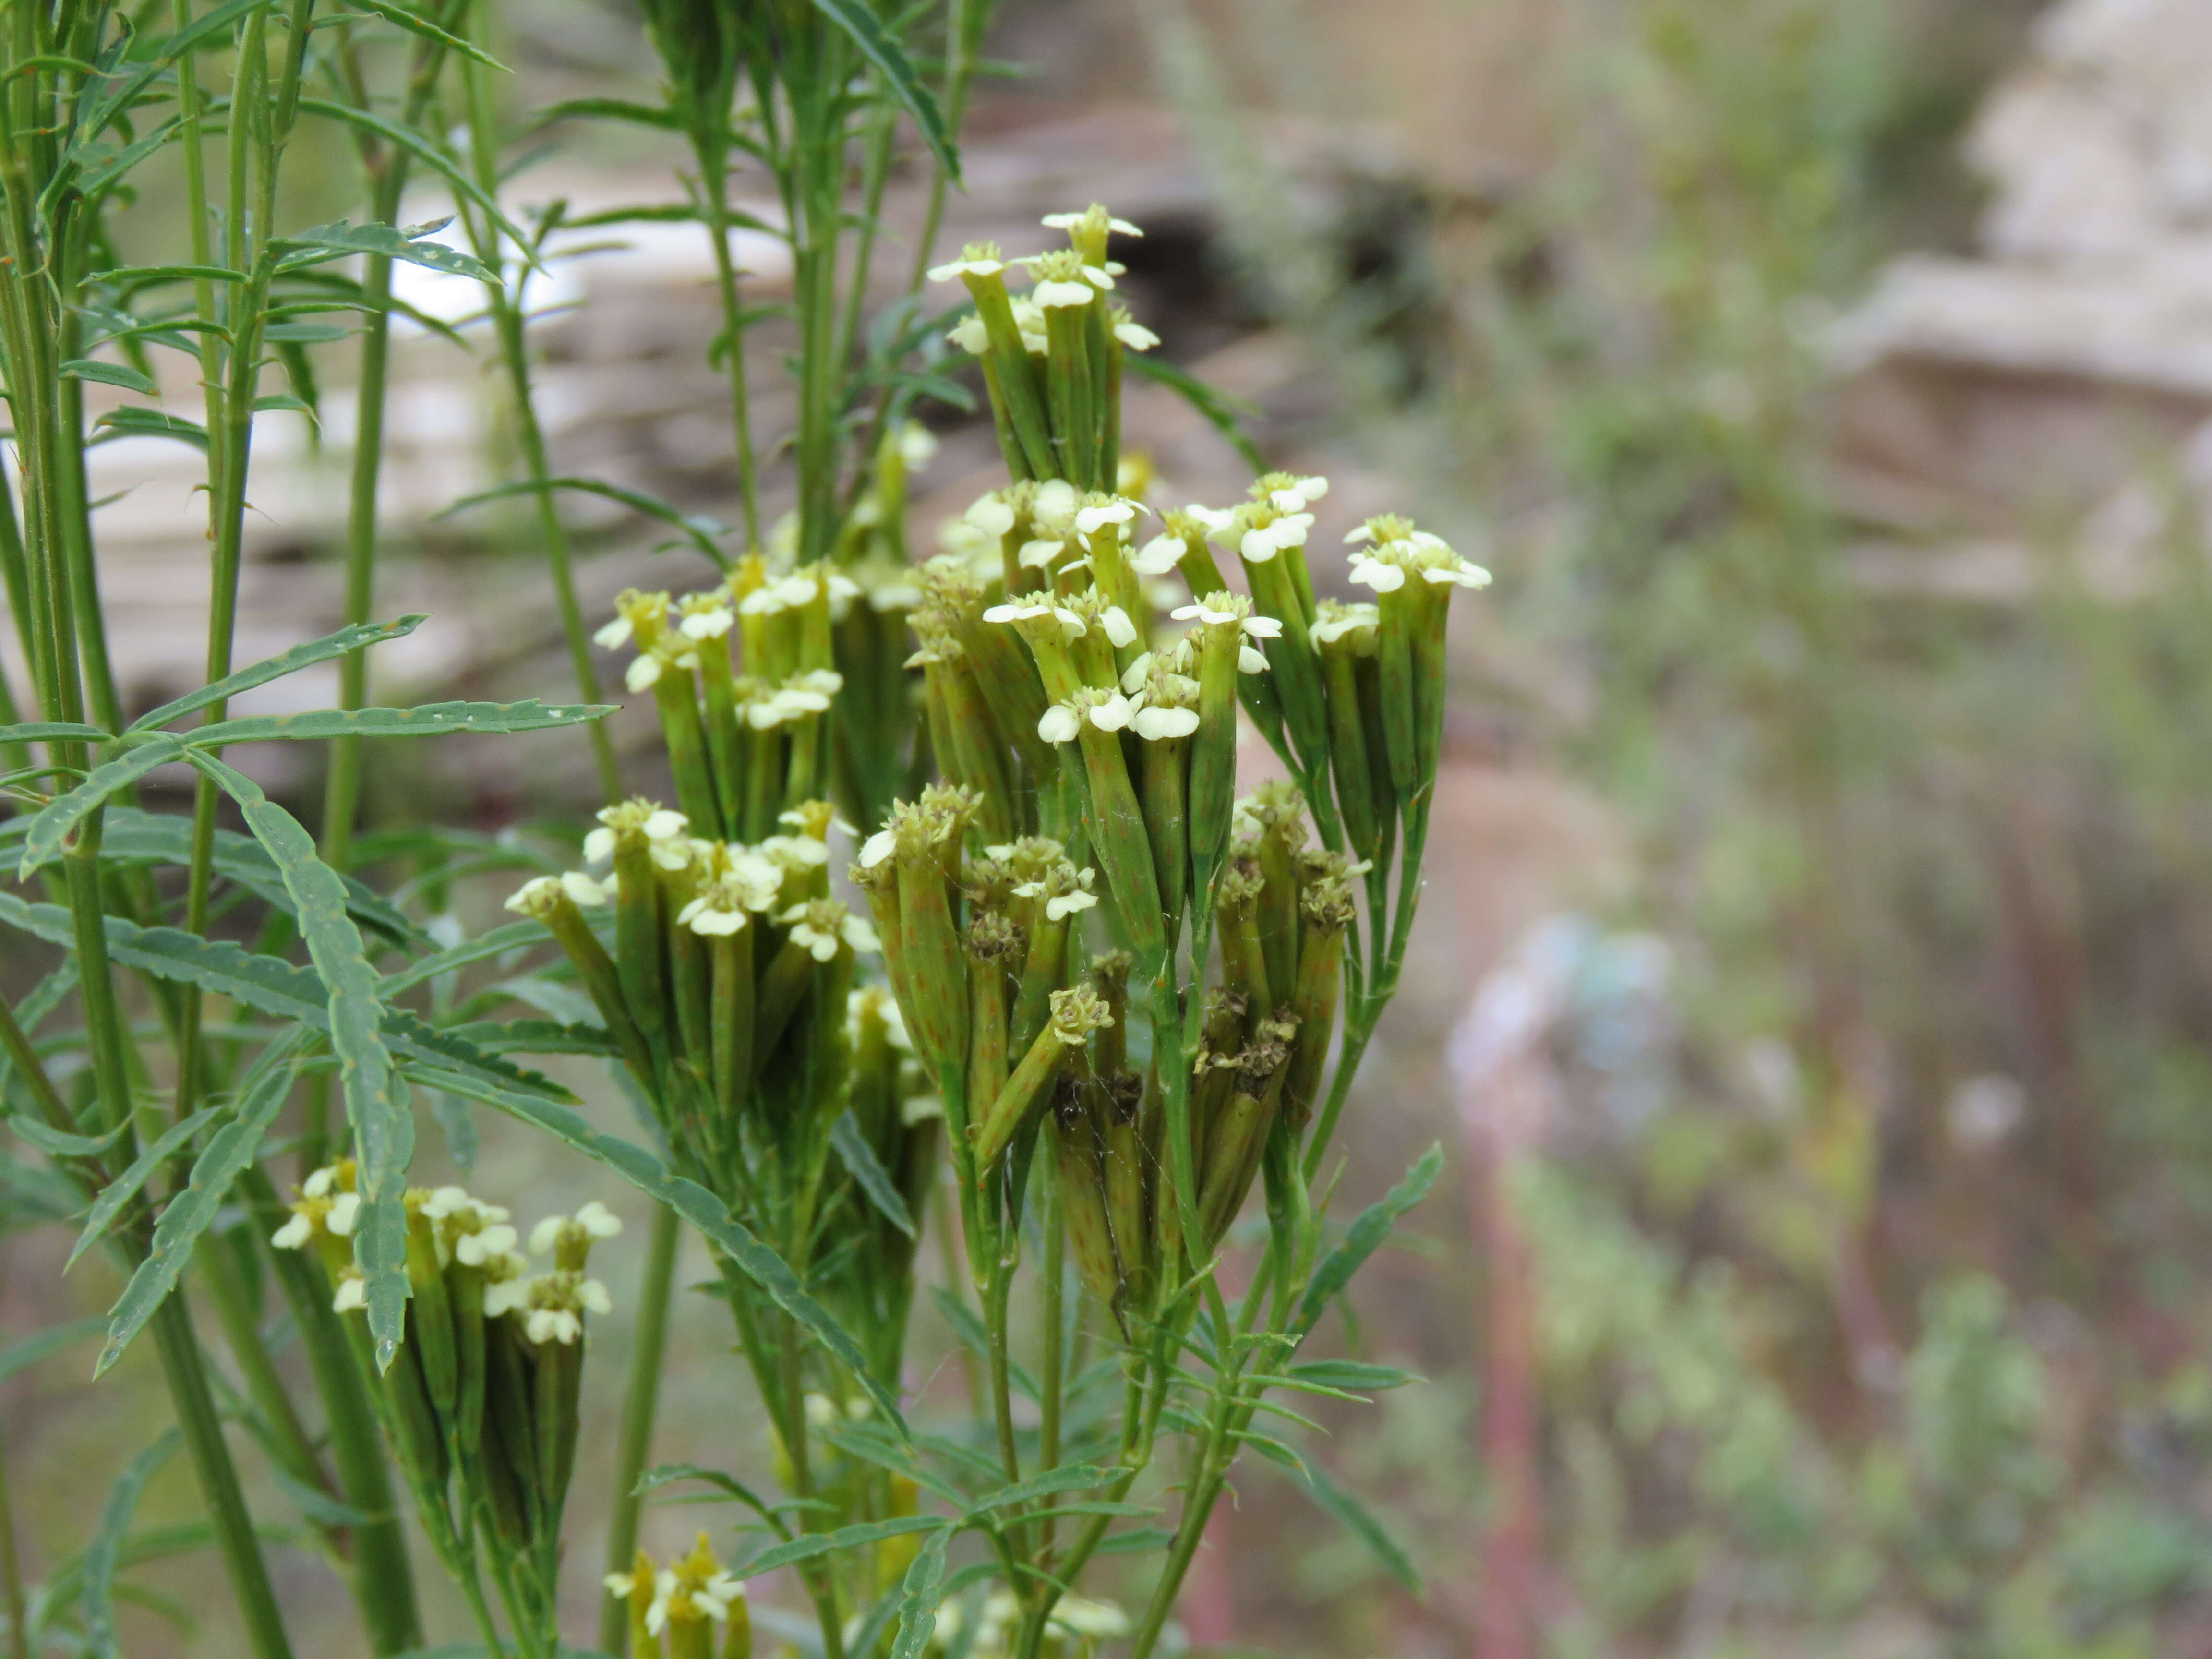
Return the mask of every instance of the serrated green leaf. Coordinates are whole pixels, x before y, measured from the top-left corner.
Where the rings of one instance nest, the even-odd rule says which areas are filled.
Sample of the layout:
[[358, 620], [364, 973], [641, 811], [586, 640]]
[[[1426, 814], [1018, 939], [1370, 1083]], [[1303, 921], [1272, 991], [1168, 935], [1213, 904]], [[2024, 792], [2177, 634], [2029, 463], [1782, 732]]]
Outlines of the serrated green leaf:
[[1354, 1222], [1344, 1239], [1318, 1266], [1303, 1298], [1294, 1331], [1300, 1338], [1311, 1330], [1332, 1298], [1343, 1289], [1399, 1220], [1424, 1199], [1443, 1170], [1441, 1145], [1432, 1145], [1382, 1200], [1369, 1207]]
[[682, 122], [673, 112], [666, 109], [623, 100], [604, 97], [588, 97], [562, 101], [538, 112], [536, 121], [539, 125], [566, 118], [602, 118], [619, 120], [665, 131], [681, 131]]
[[13, 744], [33, 742], [75, 741], [106, 741], [112, 736], [97, 726], [70, 722], [32, 722], [0, 726], [0, 744]]
[[436, 517], [447, 517], [483, 503], [526, 495], [562, 490], [593, 495], [615, 501], [678, 530], [719, 567], [727, 568], [728, 556], [716, 545], [715, 538], [728, 534], [729, 527], [708, 516], [685, 514], [662, 499], [647, 493], [593, 479], [563, 476], [542, 480], [522, 480], [465, 496], [444, 507]]
[[386, 975], [380, 989], [387, 999], [442, 975], [507, 954], [514, 950], [544, 945], [550, 937], [539, 922], [526, 921], [501, 927], [476, 939], [456, 945]]
[[[367, 13], [447, 50], [465, 57], [494, 70], [510, 73], [507, 67], [476, 45], [461, 37], [449, 33], [415, 11], [388, 0], [347, 0], [358, 11]], [[318, 28], [344, 21], [343, 17], [325, 16], [316, 21]]]
[[886, 29], [873, 7], [862, 0], [813, 0], [817, 9], [840, 27], [883, 77], [896, 100], [911, 117], [922, 137], [951, 181], [959, 182], [962, 175], [957, 151], [934, 94], [922, 82], [902, 46]]
[[88, 359], [72, 359], [63, 363], [58, 372], [59, 377], [112, 385], [145, 395], [158, 395], [159, 387], [149, 376], [131, 367]]
[[1000, 1509], [1064, 1492], [1099, 1487], [1111, 1479], [1113, 1472], [1088, 1463], [1063, 1466], [1017, 1484], [1006, 1486], [969, 1504], [963, 1518], [975, 1519]]
[[895, 1398], [874, 1375], [858, 1342], [808, 1291], [787, 1262], [732, 1217], [710, 1191], [682, 1176], [672, 1175], [655, 1156], [641, 1146], [596, 1130], [582, 1115], [563, 1105], [433, 1068], [413, 1068], [417, 1082], [482, 1101], [547, 1132], [603, 1164], [688, 1220], [782, 1309], [815, 1336], [862, 1386], [884, 1419], [904, 1438], [912, 1437]]
[[318, 663], [412, 633], [428, 617], [417, 613], [392, 623], [353, 624], [263, 659], [159, 707], [132, 722], [129, 732], [149, 731], [218, 702], [226, 702], [254, 687], [274, 681]]
[[64, 1265], [64, 1273], [105, 1234], [108, 1227], [150, 1177], [223, 1109], [218, 1107], [204, 1108], [171, 1127], [145, 1150], [131, 1165], [99, 1194]]
[[[328, 994], [316, 972], [270, 956], [251, 953], [230, 940], [208, 940], [175, 928], [140, 928], [121, 917], [108, 916], [104, 921], [111, 960], [121, 965], [232, 998], [261, 1012], [326, 1031], [329, 1024]], [[561, 1086], [428, 1025], [406, 1010], [388, 1009], [383, 1024], [386, 1041], [398, 1052], [496, 1086], [537, 1092], [561, 1101], [574, 1098]], [[74, 943], [73, 922], [67, 910], [56, 905], [29, 903], [13, 893], [0, 891], [0, 921], [68, 950]]]
[[831, 1131], [831, 1143], [848, 1170], [880, 1213], [908, 1239], [919, 1237], [915, 1223], [901, 1194], [870, 1146], [855, 1115], [848, 1108], [838, 1117]]
[[369, 737], [440, 736], [464, 732], [515, 732], [565, 726], [601, 718], [613, 712], [612, 705], [548, 706], [532, 699], [514, 703], [453, 702], [404, 708], [327, 709], [287, 715], [250, 716], [223, 721], [183, 734], [194, 747], [274, 740], [313, 740], [353, 735]]
[[[372, 110], [316, 98], [301, 97], [299, 110], [352, 125], [406, 153], [445, 180], [456, 196], [474, 204], [516, 247], [526, 250], [534, 246], [533, 238], [503, 211], [495, 196], [484, 190], [465, 168], [419, 130]], [[499, 276], [491, 268], [471, 258], [470, 263], [485, 274], [478, 279], [496, 283]], [[416, 246], [434, 246], [416, 241]], [[391, 257], [407, 258], [395, 252]]]
[[713, 1486], [758, 1515], [781, 1537], [789, 1537], [788, 1529], [775, 1508], [734, 1476], [692, 1463], [656, 1465], [641, 1475], [632, 1494], [640, 1497], [680, 1480], [696, 1480]]
[[17, 872], [19, 880], [26, 880], [39, 866], [60, 854], [65, 842], [79, 823], [118, 790], [126, 787], [153, 769], [182, 758], [182, 743], [165, 733], [94, 768], [83, 782], [52, 801], [32, 817], [26, 832]]
[[125, 1534], [145, 1489], [161, 1467], [182, 1444], [182, 1431], [173, 1427], [128, 1463], [111, 1491], [98, 1528], [85, 1558], [80, 1601], [87, 1651], [96, 1659], [118, 1659], [118, 1650], [113, 1605], [114, 1578]]
[[69, 1346], [103, 1333], [108, 1322], [103, 1317], [95, 1316], [74, 1321], [33, 1334], [0, 1348], [0, 1382], [5, 1381]]
[[42, 1152], [56, 1158], [87, 1158], [95, 1156], [114, 1144], [131, 1127], [127, 1121], [100, 1136], [83, 1136], [57, 1130], [33, 1118], [19, 1115], [6, 1120], [11, 1131]]
[[948, 1525], [942, 1518], [929, 1516], [908, 1516], [851, 1525], [827, 1533], [810, 1533], [765, 1550], [738, 1570], [739, 1577], [750, 1579], [795, 1563], [900, 1536], [927, 1531], [944, 1532]]
[[94, 423], [95, 436], [90, 441], [95, 445], [119, 437], [146, 436], [173, 439], [205, 451], [210, 440], [204, 426], [185, 418], [137, 406], [128, 406], [103, 414]]
[[[296, 250], [284, 258], [279, 268], [287, 271], [307, 268], [330, 258], [356, 254], [386, 258], [488, 283], [497, 283], [497, 275], [474, 256], [435, 242], [410, 240], [396, 228], [386, 225], [355, 225], [339, 222], [283, 239], [279, 245]], [[301, 100], [302, 107], [313, 100]]]
[[[916, 1459], [913, 1448], [895, 1436], [864, 1423], [824, 1424], [815, 1430], [816, 1437], [848, 1455], [909, 1480], [955, 1508], [964, 1508], [969, 1499], [967, 1493], [921, 1465]], [[1000, 1472], [997, 1463], [983, 1459], [980, 1473], [991, 1476]], [[916, 1436], [915, 1446], [928, 1445], [931, 1437]]]
[[935, 1634], [935, 1620], [951, 1532], [942, 1529], [927, 1540], [906, 1572], [902, 1588], [898, 1630], [890, 1659], [920, 1659]]
[[405, 1298], [404, 1216], [398, 1217], [399, 1247], [395, 1255], [390, 1235], [412, 1154], [414, 1124], [403, 1097], [392, 1085], [391, 1064], [382, 1036], [386, 1012], [379, 994], [379, 975], [367, 958], [358, 931], [347, 912], [343, 884], [317, 854], [313, 840], [286, 810], [270, 800], [256, 782], [211, 756], [193, 749], [191, 763], [236, 802], [249, 830], [268, 851], [296, 906], [302, 939], [328, 994], [328, 1030], [354, 1139], [364, 1219], [356, 1243], [356, 1260], [367, 1279], [369, 1328], [378, 1344], [380, 1365], [387, 1364], [400, 1339]]
[[573, 1024], [557, 1021], [526, 1019], [509, 1022], [479, 1021], [444, 1028], [447, 1033], [495, 1055], [508, 1053], [578, 1054], [620, 1059], [623, 1050], [602, 1026]]
[[185, 1188], [172, 1199], [157, 1221], [149, 1253], [137, 1268], [109, 1315], [108, 1335], [94, 1368], [95, 1377], [108, 1370], [173, 1287], [199, 1237], [211, 1223], [237, 1176], [257, 1158], [261, 1143], [289, 1097], [296, 1068], [296, 1052], [305, 1036], [296, 1031], [270, 1046], [249, 1073], [232, 1119], [216, 1133], [196, 1161]]
[[1304, 1467], [1303, 1484], [1317, 1505], [1340, 1522], [1367, 1547], [1392, 1577], [1416, 1598], [1424, 1595], [1424, 1586], [1419, 1573], [1401, 1547], [1393, 1540], [1379, 1521], [1356, 1497], [1338, 1485], [1317, 1465], [1309, 1463]]

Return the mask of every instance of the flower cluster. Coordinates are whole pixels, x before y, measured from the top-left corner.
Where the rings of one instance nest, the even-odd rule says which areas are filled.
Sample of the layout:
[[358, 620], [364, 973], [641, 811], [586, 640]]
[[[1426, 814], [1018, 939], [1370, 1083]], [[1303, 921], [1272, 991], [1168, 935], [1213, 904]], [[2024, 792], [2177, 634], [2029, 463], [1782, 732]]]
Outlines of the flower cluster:
[[628, 1652], [635, 1659], [717, 1659], [719, 1635], [719, 1659], [750, 1659], [752, 1648], [749, 1611], [742, 1583], [724, 1569], [713, 1551], [708, 1535], [702, 1531], [691, 1553], [659, 1565], [641, 1550], [629, 1570], [606, 1575], [605, 1588], [624, 1606], [629, 1625]]
[[621, 1222], [600, 1202], [540, 1221], [529, 1237], [529, 1255], [550, 1259], [547, 1270], [533, 1274], [508, 1211], [452, 1185], [404, 1193], [407, 1305], [404, 1338], [387, 1368], [374, 1365], [362, 1312], [364, 1283], [350, 1256], [359, 1213], [355, 1161], [347, 1158], [309, 1174], [271, 1243], [278, 1249], [313, 1252], [337, 1281], [332, 1307], [345, 1321], [363, 1376], [433, 1543], [449, 1566], [461, 1571], [480, 1538], [502, 1556], [509, 1579], [550, 1606], [556, 1585], [560, 1519], [574, 1462], [586, 1316], [612, 1311], [606, 1287], [586, 1273], [592, 1246], [621, 1233]]
[[[994, 244], [969, 244], [957, 258], [931, 270], [933, 281], [962, 281], [975, 303], [974, 314], [955, 327], [949, 338], [978, 361], [984, 376], [1004, 458], [1015, 480], [1064, 481], [1080, 491], [1109, 491], [1117, 487], [1122, 352], [1149, 349], [1158, 339], [1111, 300], [1121, 267], [1106, 256], [1109, 235], [1139, 236], [1141, 232], [1095, 204], [1082, 214], [1050, 216], [1045, 224], [1067, 233], [1070, 247], [1008, 261]], [[1026, 298], [1017, 300], [1006, 287], [1009, 270], [1025, 270], [1034, 283]]]

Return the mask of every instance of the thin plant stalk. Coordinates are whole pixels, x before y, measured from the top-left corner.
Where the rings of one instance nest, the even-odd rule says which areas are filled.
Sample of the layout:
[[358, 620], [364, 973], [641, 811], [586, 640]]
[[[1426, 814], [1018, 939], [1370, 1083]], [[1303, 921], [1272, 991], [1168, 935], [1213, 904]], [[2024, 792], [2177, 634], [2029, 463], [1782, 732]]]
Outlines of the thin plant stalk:
[[[546, 444], [534, 400], [524, 304], [527, 279], [527, 266], [509, 289], [501, 230], [477, 214], [466, 214], [482, 261], [501, 278], [486, 285], [487, 302], [508, 383], [517, 443], [533, 490], [537, 520], [580, 697], [586, 704], [598, 704], [603, 696], [575, 585], [571, 546], [554, 497]], [[468, 117], [470, 157], [477, 182], [487, 198], [496, 200], [499, 182], [497, 128], [487, 68], [473, 58], [464, 58], [459, 67]], [[602, 793], [611, 801], [620, 798], [622, 785], [612, 741], [604, 721], [586, 726]]]
[[[681, 1239], [681, 1220], [673, 1210], [662, 1205], [655, 1207], [644, 1274], [641, 1284], [630, 1370], [624, 1395], [609, 1516], [606, 1570], [609, 1574], [629, 1571], [636, 1547], [641, 1498], [635, 1489], [648, 1458], [665, 1354], [675, 1265]], [[597, 1644], [605, 1653], [623, 1655], [629, 1634], [626, 1604], [608, 1592], [601, 1604]]]
[[4, 1595], [4, 1609], [9, 1624], [10, 1659], [33, 1659], [27, 1626], [27, 1613], [6, 1461], [4, 1442], [0, 1442], [0, 1595]]

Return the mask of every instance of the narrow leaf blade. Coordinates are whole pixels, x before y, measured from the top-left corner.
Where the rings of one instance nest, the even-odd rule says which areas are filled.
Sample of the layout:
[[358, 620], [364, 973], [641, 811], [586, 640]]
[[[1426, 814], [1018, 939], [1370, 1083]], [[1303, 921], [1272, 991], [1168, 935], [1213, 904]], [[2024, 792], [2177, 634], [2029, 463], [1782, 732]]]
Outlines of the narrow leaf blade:
[[882, 1215], [910, 1240], [919, 1237], [915, 1223], [901, 1194], [869, 1145], [855, 1115], [848, 1109], [838, 1117], [831, 1131], [831, 1143], [849, 1172]]
[[418, 614], [404, 617], [393, 623], [350, 625], [252, 665], [157, 708], [135, 720], [127, 730], [133, 732], [149, 731], [165, 726], [184, 715], [327, 659], [412, 633], [428, 617]]

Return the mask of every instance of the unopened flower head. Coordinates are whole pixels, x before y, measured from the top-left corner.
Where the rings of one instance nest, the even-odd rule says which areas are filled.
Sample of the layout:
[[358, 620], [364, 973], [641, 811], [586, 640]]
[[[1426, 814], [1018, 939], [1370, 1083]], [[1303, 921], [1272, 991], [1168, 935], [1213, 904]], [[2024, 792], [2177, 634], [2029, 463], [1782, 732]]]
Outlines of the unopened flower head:
[[532, 1231], [529, 1245], [533, 1255], [553, 1253], [557, 1268], [563, 1272], [581, 1273], [593, 1243], [619, 1235], [623, 1224], [605, 1205], [594, 1200], [582, 1206], [573, 1217], [556, 1215], [543, 1218]]
[[1070, 249], [1032, 256], [1025, 260], [1036, 281], [1030, 297], [1036, 305], [1048, 309], [1090, 305], [1099, 292], [1114, 289], [1114, 279], [1103, 267], [1085, 263], [1082, 255]]
[[1003, 912], [985, 910], [972, 915], [963, 939], [969, 954], [979, 961], [1012, 963], [1018, 967], [1027, 947], [1022, 928]]
[[1105, 1001], [1091, 987], [1079, 985], [1050, 994], [1050, 1027], [1062, 1044], [1069, 1048], [1081, 1045], [1096, 1030], [1114, 1024], [1113, 1014]]
[[1103, 204], [1094, 202], [1081, 212], [1060, 212], [1044, 216], [1040, 222], [1045, 228], [1067, 231], [1073, 240], [1079, 236], [1098, 238], [1097, 246], [1103, 248], [1105, 237], [1109, 231], [1141, 239], [1143, 232], [1131, 222], [1111, 216]]
[[822, 899], [790, 908], [779, 918], [790, 929], [789, 940], [807, 951], [817, 961], [826, 963], [834, 958], [842, 945], [857, 952], [878, 952], [881, 945], [872, 926], [838, 899]]
[[1073, 529], [1086, 538], [1109, 525], [1124, 526], [1133, 524], [1139, 514], [1149, 512], [1141, 502], [1098, 491], [1082, 496], [1073, 516]]
[[968, 276], [990, 277], [1000, 275], [1006, 267], [999, 245], [994, 242], [980, 241], [965, 244], [959, 258], [931, 268], [927, 274], [933, 282], [951, 281]]
[[864, 1030], [872, 1022], [880, 1022], [887, 1044], [903, 1054], [912, 1054], [912, 1043], [896, 999], [882, 986], [860, 986], [848, 994], [848, 1031], [849, 1039], [857, 1046]]
[[1081, 615], [1066, 605], [1039, 599], [1012, 602], [994, 606], [982, 613], [985, 623], [1011, 625], [1033, 641], [1063, 641], [1083, 638], [1088, 627]]
[[1273, 837], [1285, 843], [1295, 853], [1307, 840], [1306, 801], [1297, 786], [1286, 780], [1272, 780], [1257, 784], [1253, 792], [1235, 803], [1235, 827], [1237, 833]]
[[799, 831], [801, 835], [819, 843], [826, 843], [833, 829], [841, 830], [849, 836], [854, 833], [854, 828], [839, 818], [835, 803], [824, 799], [805, 800], [779, 814], [778, 822]]
[[1066, 596], [1061, 605], [1083, 622], [1085, 635], [1095, 629], [1116, 649], [1126, 647], [1138, 641], [1139, 629], [1123, 609], [1109, 595], [1094, 587]]

